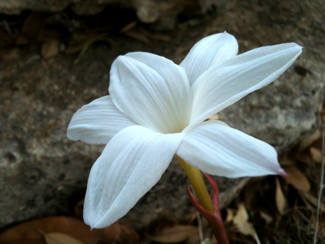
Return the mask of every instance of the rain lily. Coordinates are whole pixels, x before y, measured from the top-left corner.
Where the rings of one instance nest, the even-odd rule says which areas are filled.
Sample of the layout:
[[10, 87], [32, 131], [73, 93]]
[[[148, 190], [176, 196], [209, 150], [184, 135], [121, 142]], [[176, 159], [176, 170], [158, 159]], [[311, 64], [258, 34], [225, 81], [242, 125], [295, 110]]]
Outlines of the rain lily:
[[267, 85], [278, 78], [296, 59], [300, 55], [302, 48], [294, 43], [290, 43], [261, 47], [238, 55], [238, 45], [235, 37], [227, 33], [219, 33], [208, 36], [196, 43], [182, 62], [178, 65], [164, 57], [144, 52], [131, 52], [117, 58], [111, 65], [109, 95], [98, 98], [81, 108], [73, 115], [67, 131], [68, 137], [73, 140], [79, 140], [93, 144], [106, 144], [102, 153], [93, 165], [89, 177], [84, 207], [84, 221], [93, 228], [100, 228], [110, 225], [127, 213], [145, 193], [149, 191], [159, 180], [175, 154], [189, 164], [209, 174], [228, 177], [260, 176], [271, 174], [284, 174], [277, 160], [277, 153], [271, 145], [237, 130], [218, 120], [207, 120], [210, 116], [219, 112], [248, 94]]

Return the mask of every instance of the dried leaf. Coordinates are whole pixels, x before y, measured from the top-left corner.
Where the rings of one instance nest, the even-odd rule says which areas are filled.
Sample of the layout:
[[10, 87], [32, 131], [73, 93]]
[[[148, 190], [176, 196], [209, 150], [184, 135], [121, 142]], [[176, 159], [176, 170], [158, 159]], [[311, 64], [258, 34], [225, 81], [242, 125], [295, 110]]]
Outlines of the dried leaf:
[[82, 244], [84, 243], [80, 241], [74, 238], [73, 238], [66, 234], [61, 233], [57, 233], [53, 232], [55, 233], [44, 234], [44, 239], [45, 237], [46, 244]]
[[26, 19], [23, 25], [21, 32], [21, 34], [17, 37], [16, 42], [19, 45], [25, 45], [29, 43], [32, 40], [37, 42], [45, 25], [48, 15], [44, 13], [36, 12], [32, 12]]
[[46, 22], [47, 16], [48, 18], [47, 14], [42, 13], [38, 12], [34, 12], [30, 14], [25, 21], [23, 27], [22, 26], [22, 31], [27, 37], [32, 38], [38, 37], [39, 32], [40, 33]]
[[219, 115], [218, 114], [214, 114], [210, 116], [209, 119], [210, 120], [218, 120], [219, 119]]
[[263, 218], [267, 224], [270, 224], [273, 220], [272, 216], [271, 216], [263, 211], [258, 212], [260, 213], [261, 218]]
[[308, 152], [304, 151], [305, 152], [298, 152], [293, 155], [296, 160], [300, 162], [308, 165], [313, 164], [313, 161]]
[[292, 167], [286, 167], [284, 168], [286, 172], [289, 175], [284, 179], [286, 180], [288, 184], [290, 184], [295, 188], [303, 192], [309, 192], [310, 188], [310, 183], [309, 181], [303, 173], [295, 167], [291, 166]]
[[295, 163], [290, 157], [289, 158], [287, 154], [285, 154], [280, 158], [280, 162], [281, 166], [290, 166], [295, 164]]
[[0, 242], [0, 244], [45, 244], [45, 243], [43, 239], [37, 239], [39, 240], [34, 239], [30, 240], [24, 239], [20, 239], [18, 240], [19, 239], [11, 241]]
[[276, 191], [275, 195], [276, 205], [278, 210], [281, 215], [283, 215], [285, 211], [287, 203], [286, 199], [281, 188], [280, 182], [279, 181], [277, 177], [276, 179]]
[[137, 24], [137, 21], [133, 21], [131, 22], [125, 26], [119, 31], [122, 33], [124, 33], [130, 31], [130, 30], [135, 28]]
[[301, 141], [299, 145], [299, 149], [297, 150], [302, 151], [304, 150], [310, 146], [317, 140], [321, 137], [321, 132], [320, 130], [316, 130], [316, 131], [312, 133], [313, 134], [307, 136]]
[[[96, 34], [88, 37], [84, 43], [80, 46], [80, 52], [77, 58], [74, 62], [75, 64], [79, 62], [79, 61], [87, 51], [90, 47], [91, 46], [95, 43], [99, 41], [107, 43], [110, 45], [112, 45], [112, 41], [111, 38], [109, 38], [107, 33], [99, 33], [101, 34]], [[69, 54], [69, 50], [67, 50], [68, 52]]]
[[94, 244], [102, 240], [102, 231], [100, 230], [90, 231], [89, 227], [79, 220], [69, 217], [50, 217], [46, 218], [43, 218], [30, 221], [17, 225], [11, 228], [0, 234], [0, 243], [12, 242], [13, 243], [26, 243], [29, 241], [34, 241], [34, 243], [39, 243], [39, 241], [43, 239], [42, 232], [44, 236], [47, 233], [58, 232], [67, 234], [72, 237], [79, 239], [88, 244]]
[[129, 37], [142, 42], [146, 44], [149, 44], [151, 42], [147, 35], [147, 34], [140, 30], [137, 30], [133, 29], [123, 33], [125, 35]]
[[197, 236], [198, 235], [198, 231], [197, 227], [190, 225], [176, 225], [171, 227], [167, 227], [163, 229], [158, 233], [156, 235], [150, 236], [150, 240], [152, 241], [164, 243], [174, 243], [181, 242], [185, 241], [195, 235]]
[[319, 148], [314, 147], [310, 147], [309, 150], [310, 155], [314, 162], [321, 163], [322, 159], [322, 154], [321, 150], [317, 149]]
[[113, 242], [128, 243], [133, 243], [138, 241], [139, 239], [139, 237], [137, 233], [130, 227], [126, 225], [121, 224], [117, 222], [110, 226], [104, 229], [103, 230], [103, 234], [105, 241], [109, 242], [109, 243]]
[[122, 243], [132, 243], [137, 242], [139, 238], [136, 232], [128, 226], [118, 223], [118, 222], [106, 228], [102, 229], [90, 230], [89, 226], [85, 225], [82, 221], [71, 217], [47, 217], [26, 222], [13, 227], [0, 234], [0, 243], [33, 243], [37, 244], [40, 243], [44, 244], [44, 236], [50, 233], [59, 233], [68, 235], [70, 237], [80, 241], [83, 243], [87, 244], [110, 243], [118, 241]]
[[42, 46], [41, 51], [42, 57], [46, 59], [48, 59], [54, 57], [59, 53], [60, 49], [60, 44], [59, 40], [55, 39], [50, 39], [46, 41], [45, 41]]
[[[317, 208], [318, 204], [318, 199], [311, 194], [309, 193], [301, 193], [300, 195], [304, 198], [315, 207]], [[325, 204], [323, 203], [321, 203], [319, 207], [320, 207], [320, 211], [323, 213], [325, 213]]]
[[235, 217], [234, 216], [233, 222], [237, 228], [239, 232], [245, 235], [249, 235], [253, 237], [255, 239], [256, 243], [260, 244], [260, 241], [254, 228], [252, 224], [248, 221], [249, 217], [245, 207], [244, 204], [240, 203]]
[[225, 222], [232, 222], [235, 216], [234, 214], [234, 210], [232, 209], [227, 208], [227, 210], [226, 208], [227, 214]]

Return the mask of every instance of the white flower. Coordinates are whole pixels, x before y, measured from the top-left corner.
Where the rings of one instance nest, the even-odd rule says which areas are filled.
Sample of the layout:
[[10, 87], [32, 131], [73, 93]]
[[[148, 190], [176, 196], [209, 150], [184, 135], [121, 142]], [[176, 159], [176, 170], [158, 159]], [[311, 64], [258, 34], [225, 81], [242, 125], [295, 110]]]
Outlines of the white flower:
[[184, 60], [178, 65], [163, 57], [146, 52], [135, 52], [120, 56], [113, 62], [110, 73], [109, 95], [97, 99], [79, 109], [73, 116], [67, 132], [69, 138], [95, 144], [106, 144], [105, 148], [93, 166], [90, 173], [84, 207], [84, 221], [94, 228], [101, 228], [110, 225], [128, 212], [145, 193], [157, 183], [170, 163], [174, 155], [178, 155], [190, 164], [209, 174], [230, 177], [256, 176], [284, 173], [278, 163], [276, 150], [266, 143], [228, 126], [219, 121], [204, 121], [211, 115], [219, 112], [248, 94], [274, 81], [293, 63], [300, 54], [302, 48], [294, 43], [289, 43], [262, 47], [237, 55], [238, 45], [235, 37], [227, 33], [219, 33], [207, 37], [196, 43]]

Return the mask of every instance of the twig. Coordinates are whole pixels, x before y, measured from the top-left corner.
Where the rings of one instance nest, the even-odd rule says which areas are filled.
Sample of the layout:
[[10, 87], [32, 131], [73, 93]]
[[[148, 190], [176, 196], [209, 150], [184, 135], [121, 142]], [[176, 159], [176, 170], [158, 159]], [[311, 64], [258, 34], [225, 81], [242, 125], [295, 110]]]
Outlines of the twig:
[[317, 204], [316, 221], [315, 230], [314, 235], [313, 244], [316, 244], [317, 242], [318, 231], [319, 225], [319, 221], [320, 209], [323, 191], [325, 186], [324, 183], [324, 173], [325, 155], [325, 124], [322, 124], [322, 156], [321, 169], [320, 184], [318, 198]]

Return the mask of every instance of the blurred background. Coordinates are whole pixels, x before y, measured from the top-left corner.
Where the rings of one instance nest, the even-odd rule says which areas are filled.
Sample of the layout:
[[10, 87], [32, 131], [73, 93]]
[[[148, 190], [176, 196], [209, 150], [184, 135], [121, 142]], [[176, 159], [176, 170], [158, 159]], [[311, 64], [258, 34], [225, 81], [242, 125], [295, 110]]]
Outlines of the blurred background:
[[[315, 231], [318, 225], [318, 243], [325, 243], [325, 201], [317, 202], [319, 192], [322, 149], [323, 99], [325, 79], [325, 2], [320, 0], [88, 0], [0, 0], [0, 207], [0, 243], [80, 243], [214, 243], [209, 228], [203, 219], [199, 218], [187, 197], [185, 187], [187, 180], [178, 164], [173, 162], [158, 184], [143, 198], [127, 216], [114, 225], [103, 230], [91, 231], [82, 223], [82, 205], [90, 168], [104, 147], [69, 141], [66, 136], [66, 129], [73, 113], [84, 104], [108, 93], [110, 65], [116, 57], [131, 51], [147, 51], [167, 57], [177, 63], [183, 59], [194, 43], [210, 34], [226, 31], [234, 35], [238, 40], [240, 53], [256, 47], [287, 42], [296, 42], [304, 47], [302, 55], [278, 81], [247, 97], [219, 114], [220, 118], [235, 127], [266, 141], [276, 147], [280, 156], [280, 162], [288, 174], [287, 178], [273, 176], [253, 179], [232, 179], [216, 178], [221, 190], [222, 213], [231, 243], [312, 243]], [[320, 209], [319, 222], [316, 211], [318, 205]]]

